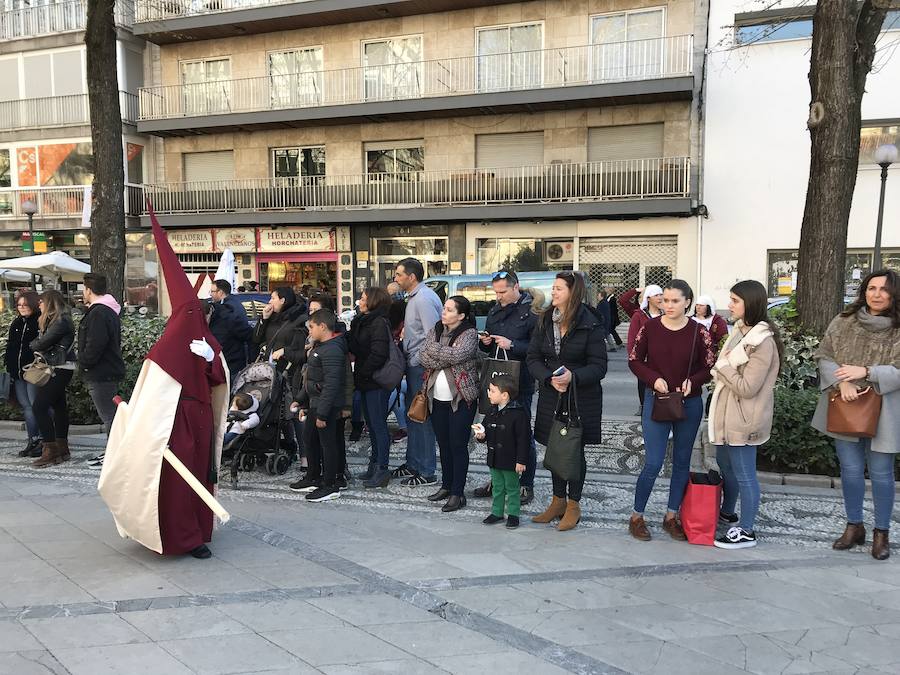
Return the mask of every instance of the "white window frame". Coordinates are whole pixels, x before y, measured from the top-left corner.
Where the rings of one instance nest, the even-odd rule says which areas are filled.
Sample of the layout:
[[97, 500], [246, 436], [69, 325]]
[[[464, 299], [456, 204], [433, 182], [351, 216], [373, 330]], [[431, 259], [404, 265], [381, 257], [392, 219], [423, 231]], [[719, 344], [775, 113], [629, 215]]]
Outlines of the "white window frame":
[[[325, 56], [324, 45], [318, 44], [306, 46], [267, 50], [265, 54], [266, 76], [269, 80], [268, 84], [270, 93], [269, 99], [271, 103], [273, 92], [271, 82], [272, 75], [270, 68], [270, 59], [271, 55], [292, 52], [298, 52], [320, 50], [322, 57], [322, 69], [318, 71], [311, 71], [320, 74], [319, 79], [319, 89], [317, 99], [315, 104], [320, 105], [324, 104], [325, 94], [324, 88]], [[290, 73], [294, 75], [299, 73]]]
[[[369, 98], [366, 89], [366, 71], [369, 66], [366, 63], [366, 58], [365, 49], [366, 45], [392, 41], [393, 40], [403, 40], [413, 38], [419, 38], [421, 46], [421, 56], [419, 62], [408, 62], [411, 64], [416, 63], [419, 74], [418, 82], [419, 86], [418, 96], [408, 96], [403, 98], [422, 98], [425, 94], [425, 85], [423, 77], [423, 64], [426, 59], [425, 54], [425, 44], [424, 33], [411, 33], [413, 34], [398, 35], [360, 40], [361, 88], [360, 101], [375, 100], [384, 100], [374, 96]], [[385, 100], [395, 100], [394, 96]], [[379, 66], [370, 66], [374, 68]]]
[[[363, 142], [362, 147], [362, 159], [366, 183], [376, 183], [389, 182], [381, 176], [403, 175], [394, 172], [385, 174], [379, 173], [369, 173], [368, 168], [367, 153], [370, 151], [403, 149], [416, 148], [422, 148], [423, 168], [419, 174], [424, 173], [425, 169], [425, 139], [419, 139], [392, 140], [382, 141], [371, 141]], [[410, 176], [412, 181], [420, 180], [421, 176]]]
[[[543, 53], [546, 48], [546, 22], [542, 20], [509, 23], [505, 23], [487, 26], [479, 26], [475, 28], [474, 43], [474, 53], [476, 57], [475, 80], [475, 87], [477, 91], [481, 91], [480, 83], [481, 67], [479, 49], [479, 33], [483, 31], [494, 30], [501, 28], [511, 29], [515, 27], [539, 25], [541, 28], [541, 43], [539, 50], [541, 54], [540, 61], [540, 71], [537, 86], [538, 89], [544, 85], [544, 64]], [[510, 55], [516, 52], [507, 52], [507, 69], [508, 77], [511, 77], [511, 70]], [[508, 91], [512, 90], [507, 81], [507, 88], [500, 91]]]
[[[626, 17], [626, 28], [628, 15], [658, 11], [662, 11], [662, 31], [658, 39], [663, 40], [662, 62], [665, 62], [666, 43], [665, 39], [668, 34], [667, 18], [668, 19], [667, 7], [663, 5], [608, 12], [595, 13], [588, 16], [588, 36], [589, 40], [588, 53], [588, 77], [591, 82], [603, 81], [603, 78], [595, 78], [595, 49], [598, 45], [607, 44], [624, 44], [622, 43], [603, 43], [595, 42], [594, 35], [594, 19], [603, 17], [620, 16]], [[626, 57], [624, 67], [627, 72], [628, 65]], [[626, 35], [625, 45], [629, 42]]]
[[[229, 79], [221, 82], [227, 82], [226, 106], [230, 111], [231, 105], [231, 86], [230, 84], [233, 80], [232, 59], [231, 55], [223, 56], [178, 60], [178, 68], [179, 82], [182, 93], [182, 107], [185, 112], [189, 112], [189, 108], [196, 108], [197, 106], [188, 104], [187, 92], [186, 87], [209, 83], [209, 80], [188, 85], [184, 82], [184, 66], [199, 63], [206, 63], [218, 61], [227, 61], [229, 68]], [[209, 96], [207, 90], [206, 95], [206, 104], [203, 110], [190, 110], [190, 114], [195, 115], [221, 114], [226, 110], [216, 110], [210, 113], [209, 108]]]

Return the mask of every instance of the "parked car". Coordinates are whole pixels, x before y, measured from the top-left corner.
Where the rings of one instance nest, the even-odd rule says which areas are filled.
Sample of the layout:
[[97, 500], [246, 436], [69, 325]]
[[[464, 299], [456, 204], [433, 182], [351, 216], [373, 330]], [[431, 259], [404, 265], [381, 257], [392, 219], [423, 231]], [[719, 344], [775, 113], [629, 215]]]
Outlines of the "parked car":
[[[440, 275], [426, 278], [424, 283], [433, 290], [444, 303], [449, 296], [462, 295], [472, 302], [478, 329], [484, 329], [487, 315], [496, 302], [496, 298], [492, 285], [493, 274], [481, 274], [479, 275]], [[526, 272], [517, 274], [522, 289], [529, 291], [543, 309], [550, 304], [550, 290], [558, 272], [563, 270], [556, 271]], [[587, 297], [589, 304], [597, 297], [589, 278], [582, 272], [576, 272], [584, 277], [587, 288]]]

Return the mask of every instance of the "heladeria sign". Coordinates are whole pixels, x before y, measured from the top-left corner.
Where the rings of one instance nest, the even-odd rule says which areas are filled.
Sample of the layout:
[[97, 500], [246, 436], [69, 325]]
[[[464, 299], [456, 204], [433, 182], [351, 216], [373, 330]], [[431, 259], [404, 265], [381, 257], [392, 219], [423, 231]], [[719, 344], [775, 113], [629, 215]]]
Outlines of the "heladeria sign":
[[262, 253], [281, 252], [312, 252], [335, 251], [335, 241], [333, 229], [325, 227], [281, 227], [276, 229], [259, 229], [257, 250]]

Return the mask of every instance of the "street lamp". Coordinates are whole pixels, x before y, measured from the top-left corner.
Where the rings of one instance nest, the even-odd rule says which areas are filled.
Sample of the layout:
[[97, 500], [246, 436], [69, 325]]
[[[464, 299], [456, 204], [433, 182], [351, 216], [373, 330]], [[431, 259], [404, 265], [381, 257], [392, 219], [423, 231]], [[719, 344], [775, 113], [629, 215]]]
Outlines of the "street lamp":
[[[34, 201], [28, 199], [22, 203], [21, 208], [23, 213], [27, 214], [28, 220], [29, 232], [31, 247], [31, 255], [36, 255], [33, 226], [33, 219], [34, 215], [37, 211], [37, 206]], [[31, 279], [32, 290], [36, 290], [36, 277], [32, 272]]]
[[885, 144], [878, 147], [875, 151], [874, 155], [875, 161], [881, 168], [881, 182], [880, 195], [873, 262], [873, 270], [881, 270], [881, 243], [886, 185], [888, 173], [888, 168], [898, 160], [898, 149], [895, 145], [889, 144]]

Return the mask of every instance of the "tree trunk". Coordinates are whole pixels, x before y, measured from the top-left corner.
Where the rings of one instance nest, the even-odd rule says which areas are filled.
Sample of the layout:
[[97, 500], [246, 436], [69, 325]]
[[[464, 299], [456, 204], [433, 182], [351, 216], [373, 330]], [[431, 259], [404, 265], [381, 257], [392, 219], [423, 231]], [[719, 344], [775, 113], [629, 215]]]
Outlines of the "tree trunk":
[[815, 334], [822, 335], [831, 320], [843, 307], [846, 244], [849, 216], [857, 177], [861, 122], [861, 102], [875, 53], [875, 44], [885, 17], [889, 0], [865, 0], [861, 7], [856, 0], [819, 0], [814, 15], [810, 74], [811, 104], [808, 125], [811, 137], [811, 154], [807, 194], [802, 224], [798, 265], [797, 306], [802, 326]]
[[122, 127], [117, 69], [117, 45], [114, 18], [114, 0], [88, 0], [85, 38], [87, 57], [87, 77], [94, 165], [91, 212], [91, 269], [107, 276], [110, 292], [121, 302], [124, 297], [126, 252], [125, 243], [124, 171]]

